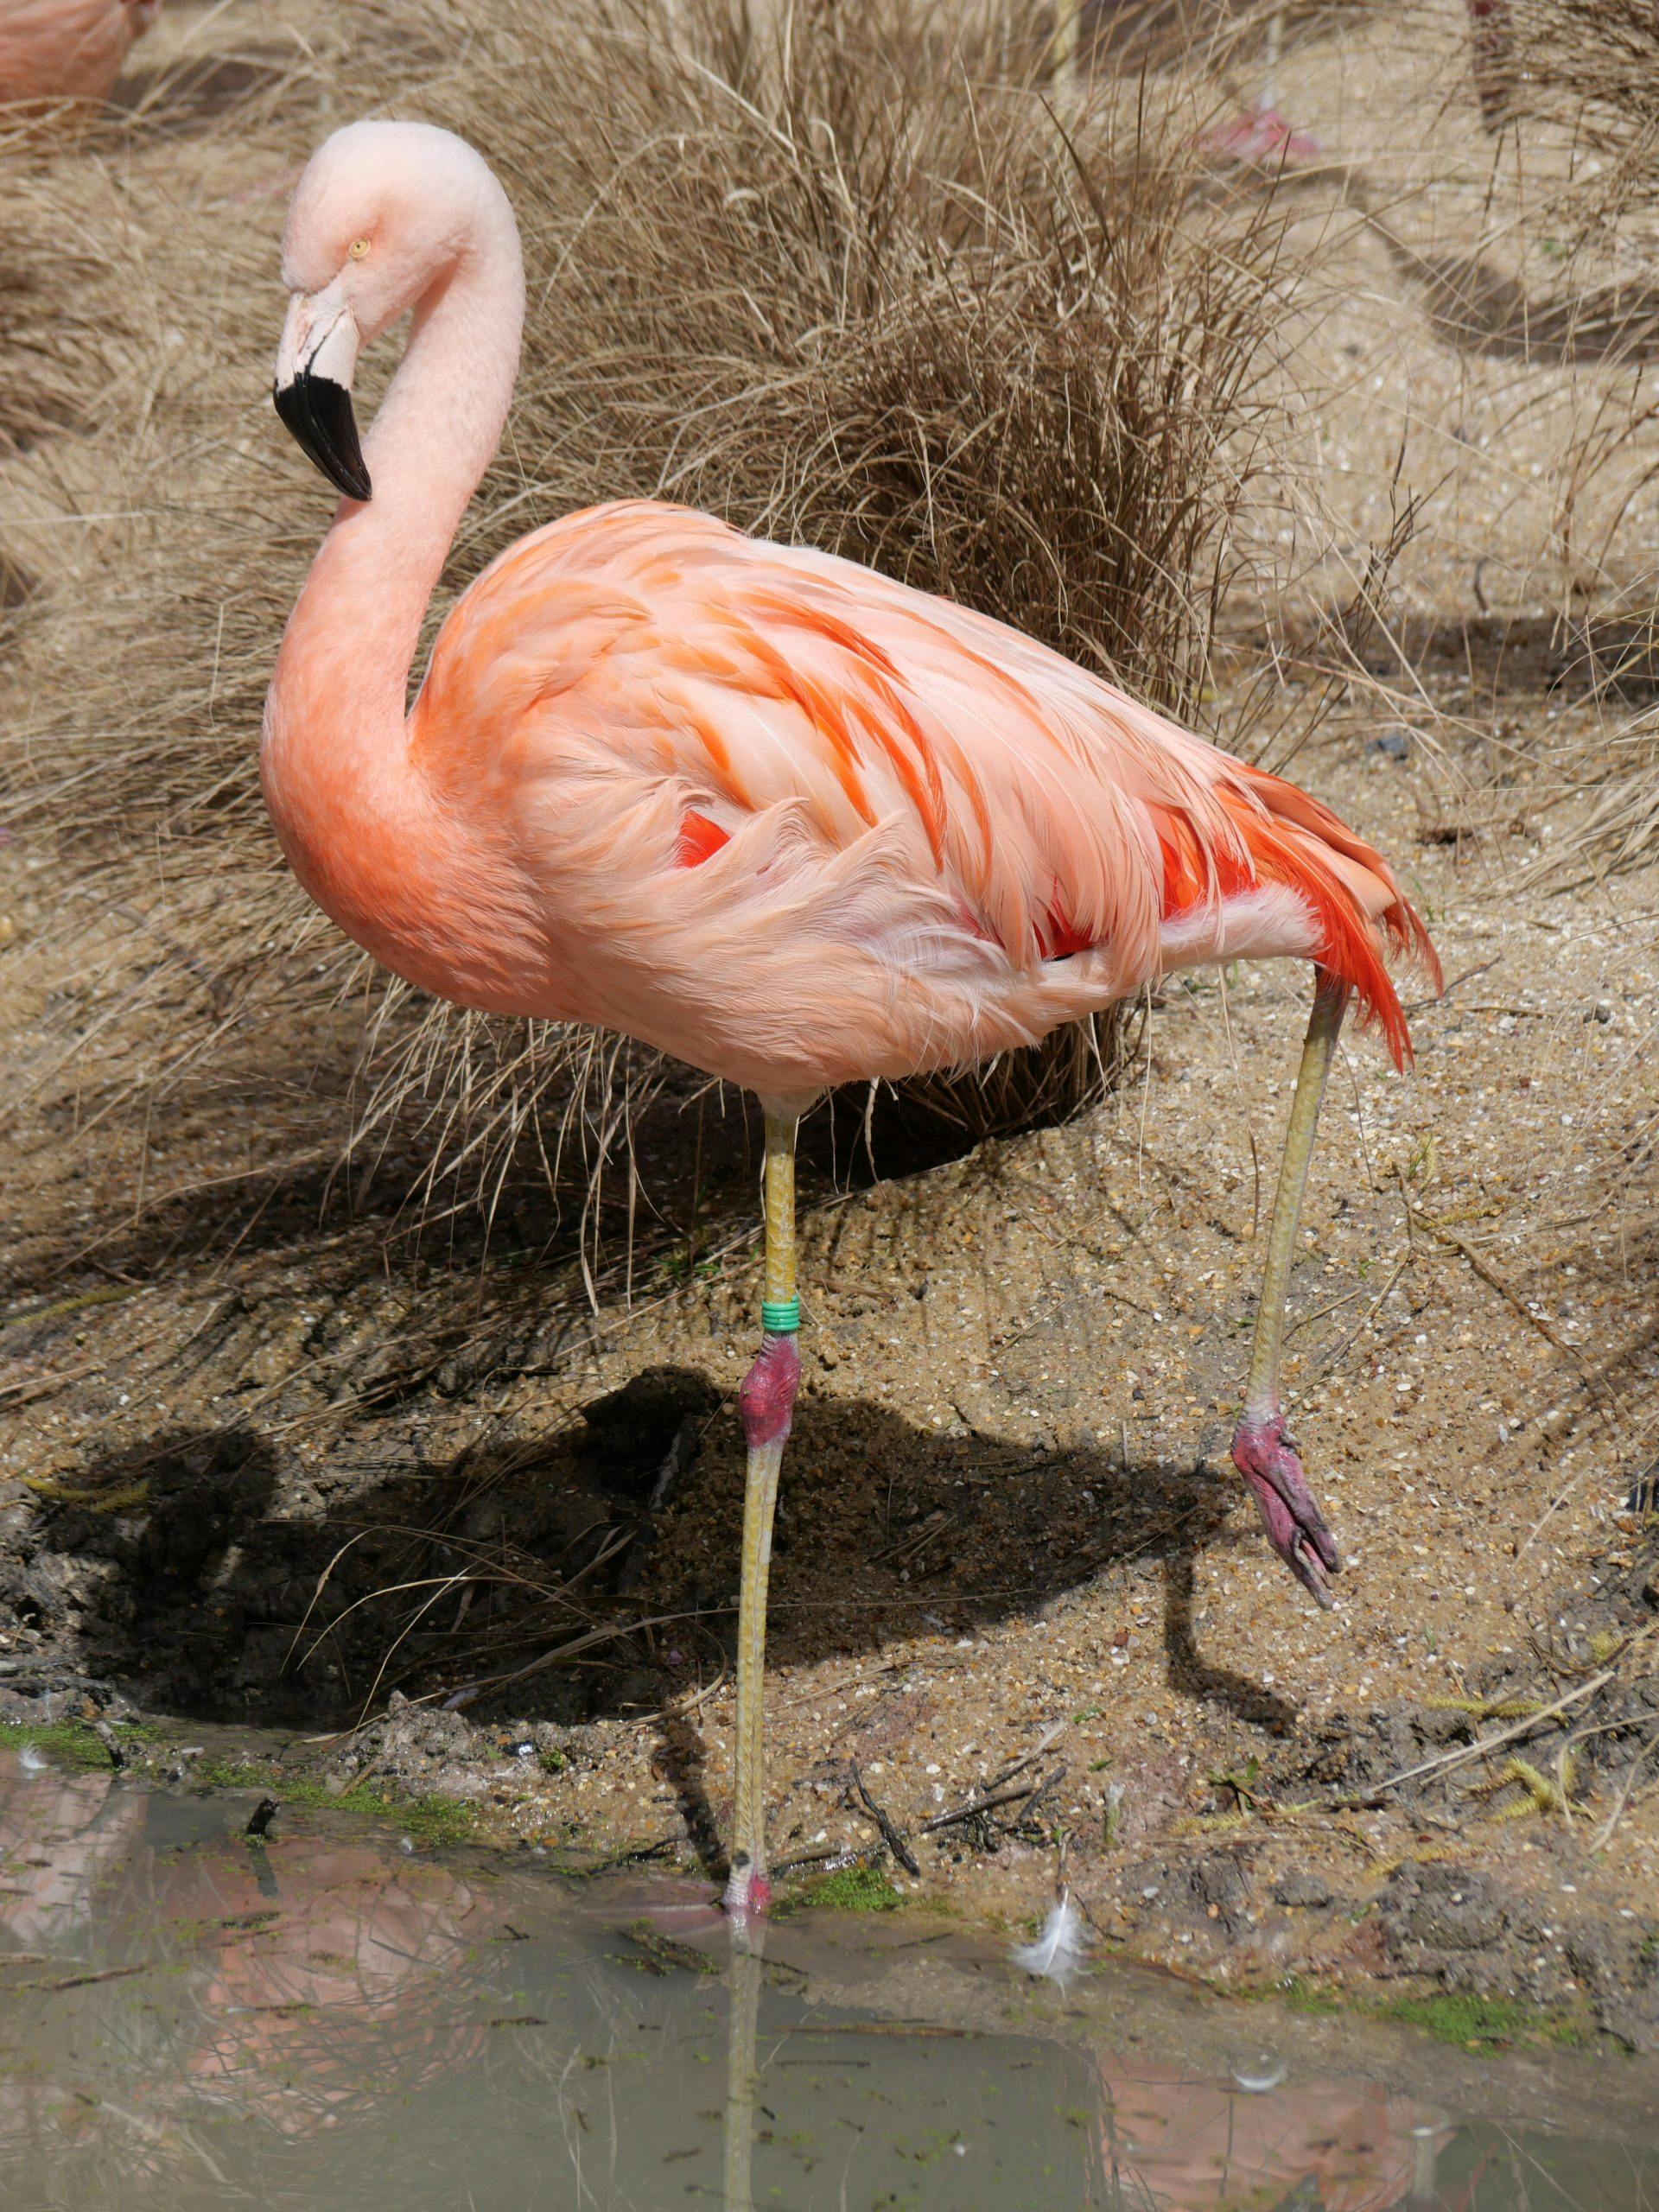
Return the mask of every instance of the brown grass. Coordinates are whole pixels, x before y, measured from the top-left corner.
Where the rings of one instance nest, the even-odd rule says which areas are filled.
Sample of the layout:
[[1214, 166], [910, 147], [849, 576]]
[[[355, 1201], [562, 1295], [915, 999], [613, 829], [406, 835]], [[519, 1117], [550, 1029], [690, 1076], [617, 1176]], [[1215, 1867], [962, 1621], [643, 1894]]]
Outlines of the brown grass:
[[[744, 527], [828, 547], [997, 613], [1180, 714], [1193, 709], [1233, 557], [1232, 531], [1275, 422], [1265, 378], [1275, 310], [1277, 219], [1262, 200], [1232, 206], [1205, 194], [1190, 149], [1194, 117], [1136, 81], [1102, 80], [1058, 122], [1037, 92], [1007, 75], [1008, 41], [909, 0], [810, 0], [774, 22], [728, 0], [573, 6], [552, 39], [543, 0], [369, 0], [294, 75], [291, 99], [226, 121], [205, 205], [169, 208], [153, 193], [151, 283], [186, 327], [177, 363], [135, 362], [161, 389], [133, 459], [133, 517], [113, 529], [102, 563], [118, 587], [54, 608], [42, 646], [71, 648], [79, 675], [3, 737], [14, 804], [73, 853], [72, 900], [107, 930], [111, 900], [139, 909], [200, 979], [193, 1020], [171, 1023], [153, 1076], [161, 1082], [275, 1006], [291, 1021], [348, 986], [353, 962], [284, 875], [257, 801], [253, 740], [281, 622], [325, 521], [327, 500], [270, 419], [262, 392], [278, 315], [273, 232], [281, 194], [257, 188], [315, 142], [321, 86], [349, 82], [358, 106], [429, 116], [473, 137], [499, 168], [524, 224], [531, 291], [529, 347], [506, 443], [461, 531], [446, 584], [458, 588], [509, 539], [573, 505], [642, 492], [704, 505]], [[483, 1026], [397, 995], [381, 1007], [368, 1064], [367, 1129], [414, 1110], [488, 1182], [526, 1145], [554, 1157], [545, 1117], [574, 1096], [564, 1067], [593, 1061], [588, 1039], [518, 1029], [480, 1053]], [[922, 1103], [973, 1129], [1051, 1118], [1098, 1094], [1122, 1049], [1113, 1020], [998, 1068], [994, 1086], [930, 1084]]]
[[1563, 885], [1645, 864], [1659, 855], [1659, 726], [1652, 711], [1629, 713], [1629, 690], [1650, 690], [1657, 612], [1650, 546], [1624, 556], [1620, 537], [1628, 508], [1649, 485], [1652, 469], [1630, 470], [1627, 457], [1650, 436], [1656, 412], [1646, 369], [1659, 342], [1659, 286], [1653, 281], [1659, 199], [1659, 13], [1641, 0], [1512, 0], [1507, 56], [1501, 62], [1506, 106], [1523, 139], [1554, 146], [1559, 181], [1535, 226], [1558, 232], [1572, 247], [1560, 300], [1530, 320], [1541, 342], [1552, 317], [1564, 332], [1561, 359], [1597, 359], [1610, 371], [1625, 367], [1581, 435], [1575, 465], [1587, 480], [1600, 469], [1623, 470], [1628, 482], [1623, 501], [1604, 527], [1597, 570], [1614, 587], [1595, 624], [1563, 622], [1576, 673], [1601, 696], [1615, 730], [1563, 764], [1563, 783], [1591, 795], [1590, 806], [1533, 874]]
[[[95, 168], [85, 177], [82, 196], [68, 220], [58, 181], [63, 156], [75, 143], [60, 123], [16, 116], [0, 119], [0, 189], [6, 215], [0, 231], [0, 464], [12, 462], [66, 436], [93, 436], [110, 428], [124, 370], [131, 360], [131, 325], [125, 302], [136, 265], [131, 239], [108, 174]], [[20, 610], [37, 587], [35, 563], [26, 545], [0, 544], [0, 646], [9, 641]]]
[[1599, 152], [1618, 157], [1631, 183], [1644, 166], [1650, 184], [1659, 181], [1659, 20], [1643, 0], [1511, 0], [1511, 111], [1521, 118], [1562, 124]]

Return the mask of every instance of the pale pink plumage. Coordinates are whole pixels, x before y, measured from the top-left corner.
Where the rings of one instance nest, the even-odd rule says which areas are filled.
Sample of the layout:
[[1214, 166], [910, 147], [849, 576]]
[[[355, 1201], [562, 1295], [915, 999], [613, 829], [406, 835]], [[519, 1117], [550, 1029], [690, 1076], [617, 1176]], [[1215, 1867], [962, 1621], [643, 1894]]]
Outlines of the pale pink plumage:
[[[270, 805], [297, 874], [340, 925], [395, 971], [464, 1006], [612, 1026], [767, 1097], [803, 1098], [836, 1084], [976, 1062], [1135, 991], [1177, 965], [1250, 954], [1313, 957], [1353, 982], [1401, 1056], [1405, 1032], [1379, 950], [1421, 940], [1387, 865], [1313, 800], [1192, 736], [1080, 667], [997, 622], [828, 555], [748, 539], [707, 515], [645, 501], [573, 513], [516, 543], [468, 588], [448, 618], [407, 722], [400, 702], [418, 618], [510, 398], [522, 294], [515, 231], [498, 188], [462, 171], [453, 189], [480, 209], [480, 244], [418, 321], [406, 363], [367, 442], [374, 499], [346, 504], [293, 618], [270, 697], [264, 765]], [[359, 124], [330, 142], [296, 194], [290, 262], [386, 142]], [[448, 146], [395, 142], [389, 190], [405, 223], [418, 194], [397, 162], [458, 167]], [[328, 277], [352, 300], [356, 274], [343, 237], [292, 277], [302, 295]], [[380, 321], [379, 295], [354, 320]]]
[[114, 89], [133, 41], [149, 28], [159, 10], [160, 0], [0, 0], [0, 105], [105, 101]]

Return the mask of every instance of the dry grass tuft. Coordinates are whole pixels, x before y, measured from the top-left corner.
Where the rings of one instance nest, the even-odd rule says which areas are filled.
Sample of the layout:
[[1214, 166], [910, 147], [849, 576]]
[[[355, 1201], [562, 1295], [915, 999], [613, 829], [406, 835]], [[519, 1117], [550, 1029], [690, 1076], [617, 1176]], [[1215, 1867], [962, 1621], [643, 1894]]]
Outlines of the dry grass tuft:
[[[1068, 103], [1063, 130], [1044, 99], [1009, 75], [1004, 27], [906, 0], [812, 0], [766, 22], [734, 0], [599, 0], [571, 8], [553, 39], [543, 0], [369, 0], [296, 75], [291, 105], [261, 97], [259, 133], [227, 122], [211, 197], [156, 237], [152, 279], [185, 317], [185, 373], [168, 366], [133, 464], [133, 515], [100, 550], [120, 587], [54, 613], [86, 680], [7, 738], [23, 811], [73, 848], [83, 904], [137, 906], [203, 977], [199, 1020], [169, 1024], [161, 1079], [248, 1018], [298, 1018], [347, 987], [352, 964], [282, 872], [257, 800], [253, 741], [281, 622], [326, 518], [327, 500], [269, 420], [262, 390], [277, 326], [275, 180], [321, 136], [320, 86], [349, 82], [360, 104], [447, 122], [481, 145], [501, 172], [524, 225], [531, 287], [529, 348], [506, 445], [463, 527], [447, 582], [458, 588], [509, 539], [573, 505], [644, 493], [708, 506], [743, 527], [819, 544], [998, 613], [1180, 714], [1193, 708], [1231, 568], [1234, 522], [1271, 442], [1268, 343], [1278, 321], [1275, 215], [1208, 195], [1191, 149], [1194, 118], [1108, 77]], [[382, 1005], [369, 1064], [368, 1133], [412, 1109], [489, 1184], [527, 1146], [554, 1160], [546, 1116], [575, 1097], [568, 1067], [594, 1060], [589, 1039], [530, 1032], [480, 1054], [480, 1026], [396, 995]], [[929, 1084], [920, 1102], [973, 1130], [1052, 1118], [1100, 1092], [1122, 1049], [1114, 1021], [999, 1066], [992, 1086]]]
[[[0, 465], [13, 463], [67, 435], [92, 435], [107, 430], [132, 353], [132, 323], [125, 304], [136, 264], [116, 192], [104, 171], [61, 159], [73, 143], [35, 120], [0, 118], [0, 182], [7, 214], [0, 232]], [[35, 563], [27, 551], [0, 543], [0, 624], [8, 624], [36, 588]], [[65, 168], [73, 172], [77, 190], [65, 191]]]
[[1508, 0], [1495, 17], [1503, 32], [1491, 66], [1502, 69], [1507, 86], [1510, 111], [1519, 118], [1561, 124], [1602, 155], [1612, 156], [1626, 186], [1634, 186], [1644, 169], [1650, 187], [1659, 181], [1659, 19], [1643, 0]]
[[[1630, 507], [1650, 484], [1652, 468], [1631, 464], [1656, 420], [1648, 372], [1659, 342], [1659, 287], [1653, 279], [1659, 203], [1659, 13], [1641, 0], [1508, 0], [1491, 21], [1482, 56], [1489, 87], [1501, 86], [1501, 111], [1529, 138], [1554, 144], [1559, 175], [1544, 225], [1568, 243], [1570, 266], [1560, 300], [1528, 319], [1527, 336], [1541, 358], [1599, 363], [1606, 391], [1580, 440], [1577, 465], [1586, 480], [1608, 466], [1624, 471], [1625, 488], [1611, 521], [1605, 524], [1595, 572], [1612, 588], [1595, 625], [1563, 621], [1574, 669], [1609, 706], [1652, 688], [1656, 612], [1650, 547], [1637, 547], [1634, 575], [1618, 543]], [[1611, 743], [1599, 739], [1564, 764], [1564, 782], [1592, 794], [1588, 810], [1532, 873], [1562, 886], [1643, 865], [1659, 855], [1659, 717], [1650, 709], [1624, 715]]]

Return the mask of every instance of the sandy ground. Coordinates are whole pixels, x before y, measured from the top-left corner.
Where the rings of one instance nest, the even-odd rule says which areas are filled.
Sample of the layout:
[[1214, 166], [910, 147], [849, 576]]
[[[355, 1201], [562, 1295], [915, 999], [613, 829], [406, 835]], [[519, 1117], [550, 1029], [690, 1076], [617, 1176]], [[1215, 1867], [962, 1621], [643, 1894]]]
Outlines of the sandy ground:
[[[1174, 986], [1149, 1015], [1145, 1065], [1116, 1099], [1068, 1126], [967, 1153], [884, 1128], [871, 1173], [851, 1115], [808, 1135], [804, 1166], [804, 1391], [785, 1469], [773, 1580], [769, 1729], [772, 1847], [813, 1867], [883, 1844], [872, 1803], [910, 1840], [899, 1889], [975, 1916], [1028, 1916], [1066, 1879], [1106, 1942], [1224, 1982], [1305, 1974], [1360, 1986], [1386, 1975], [1516, 1994], [1634, 2045], [1659, 2036], [1659, 1673], [1649, 1657], [1659, 1566], [1631, 1489], [1656, 1451], [1653, 1035], [1659, 911], [1651, 874], [1559, 896], [1522, 880], [1565, 816], [1544, 811], [1562, 729], [1588, 718], [1522, 588], [1499, 624], [1471, 602], [1467, 482], [1436, 510], [1406, 576], [1410, 736], [1357, 694], [1298, 755], [1294, 772], [1397, 860], [1436, 938], [1450, 989], [1414, 1013], [1419, 1067], [1402, 1078], [1360, 1038], [1333, 1085], [1306, 1217], [1289, 1376], [1297, 1433], [1348, 1561], [1337, 1613], [1319, 1615], [1269, 1555], [1226, 1456], [1303, 1014], [1300, 976], [1262, 969]], [[47, 947], [61, 886], [50, 853], [23, 839], [0, 851], [0, 1007], [22, 1095], [10, 1127], [0, 1400], [0, 1719], [73, 1716], [118, 1685], [151, 1710], [356, 1732], [304, 1752], [335, 1779], [464, 1795], [502, 1837], [716, 1860], [727, 1810], [741, 1448], [731, 1397], [753, 1351], [754, 1128], [736, 1103], [664, 1104], [643, 1125], [632, 1268], [625, 1184], [614, 1186], [596, 1306], [585, 1297], [573, 1210], [557, 1223], [530, 1178], [507, 1190], [487, 1236], [469, 1211], [417, 1236], [399, 1208], [420, 1157], [405, 1133], [377, 1178], [334, 1175], [359, 1032], [350, 1007], [296, 1042], [273, 1020], [149, 1115], [105, 1112], [126, 1062], [118, 973], [55, 962]], [[1370, 232], [1330, 347], [1368, 364], [1333, 391], [1319, 438], [1360, 482], [1330, 559], [1351, 566], [1377, 534], [1393, 419], [1366, 404], [1378, 322], [1398, 336], [1419, 302]], [[1450, 350], [1414, 320], [1408, 408], [1440, 425], [1517, 372]], [[1320, 49], [1306, 86], [1339, 119], [1354, 61]], [[63, 1038], [115, 1012], [92, 1053], [63, 1064]], [[1531, 491], [1501, 506], [1517, 573]], [[23, 467], [10, 486], [19, 512], [40, 512], [41, 474]], [[928, 1834], [995, 1783], [998, 1805]]]

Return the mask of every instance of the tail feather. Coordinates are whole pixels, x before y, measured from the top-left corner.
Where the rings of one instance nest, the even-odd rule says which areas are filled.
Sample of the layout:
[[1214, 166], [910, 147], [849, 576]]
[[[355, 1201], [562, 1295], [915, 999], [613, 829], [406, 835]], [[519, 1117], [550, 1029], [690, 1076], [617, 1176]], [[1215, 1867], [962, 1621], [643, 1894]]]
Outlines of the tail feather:
[[1388, 862], [1319, 801], [1299, 788], [1261, 771], [1245, 768], [1239, 772], [1243, 791], [1238, 800], [1224, 792], [1222, 800], [1247, 849], [1257, 880], [1292, 888], [1308, 905], [1319, 932], [1318, 963], [1353, 987], [1362, 1021], [1379, 1027], [1396, 1068], [1407, 1067], [1414, 1056], [1406, 1018], [1385, 960], [1390, 953], [1420, 969], [1437, 994], [1442, 986], [1441, 967], [1422, 921], [1405, 898]]

